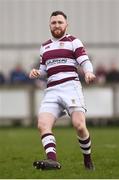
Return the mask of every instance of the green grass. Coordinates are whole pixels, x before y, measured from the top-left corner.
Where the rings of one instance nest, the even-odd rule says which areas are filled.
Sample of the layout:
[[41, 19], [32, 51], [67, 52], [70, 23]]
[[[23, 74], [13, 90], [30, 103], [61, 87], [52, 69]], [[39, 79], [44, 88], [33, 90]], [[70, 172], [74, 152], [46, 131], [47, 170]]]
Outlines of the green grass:
[[98, 179], [102, 178], [105, 179], [110, 178], [114, 179], [119, 178], [119, 128], [113, 128], [89, 128], [91, 134], [92, 140], [93, 153], [93, 157], [96, 169], [96, 170], [92, 172], [86, 171], [83, 167], [83, 161], [81, 152], [77, 141], [75, 132], [73, 128], [54, 128], [54, 132], [56, 136], [57, 144], [57, 148], [58, 158], [62, 166], [61, 170], [42, 171], [34, 169], [32, 166], [32, 161], [40, 159], [44, 159], [44, 152], [39, 138], [39, 134], [36, 128], [0, 128], [0, 179], [42, 179]]

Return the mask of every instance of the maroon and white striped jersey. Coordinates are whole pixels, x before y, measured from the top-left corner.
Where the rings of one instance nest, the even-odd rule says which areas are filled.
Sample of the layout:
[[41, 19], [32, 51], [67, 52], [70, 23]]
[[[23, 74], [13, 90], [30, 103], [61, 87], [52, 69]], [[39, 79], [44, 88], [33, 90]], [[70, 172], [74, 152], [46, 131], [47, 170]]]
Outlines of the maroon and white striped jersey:
[[67, 34], [60, 39], [56, 40], [51, 39], [41, 45], [40, 53], [41, 59], [40, 67], [39, 69], [41, 73], [41, 75], [47, 74], [48, 81], [47, 82], [48, 87], [62, 83], [69, 80], [73, 80], [74, 79], [79, 80], [79, 76], [77, 72], [77, 65], [80, 65], [89, 60], [88, 56], [82, 43], [80, 40], [68, 34]]

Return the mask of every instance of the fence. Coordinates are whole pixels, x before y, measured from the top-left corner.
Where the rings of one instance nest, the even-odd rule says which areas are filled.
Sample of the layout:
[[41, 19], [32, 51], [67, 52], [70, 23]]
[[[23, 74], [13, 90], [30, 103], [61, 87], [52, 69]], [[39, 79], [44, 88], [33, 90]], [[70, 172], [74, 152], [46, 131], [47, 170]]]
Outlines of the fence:
[[[11, 86], [5, 85], [7, 86], [0, 86], [0, 124], [2, 125], [16, 123], [21, 123], [24, 125], [32, 125], [37, 118], [38, 111], [42, 97], [43, 97], [43, 91], [38, 89], [38, 88], [31, 86]], [[105, 86], [88, 86], [90, 87], [85, 86], [83, 89], [84, 94], [85, 98], [85, 102], [88, 110], [86, 114], [87, 118], [87, 121], [90, 121], [94, 124], [96, 124], [98, 119], [102, 120], [103, 119], [102, 123], [107, 123], [107, 121], [112, 120], [117, 122], [119, 117], [119, 85], [107, 85]], [[71, 122], [65, 120], [65, 122], [61, 121], [58, 121], [59, 124], [68, 124]]]

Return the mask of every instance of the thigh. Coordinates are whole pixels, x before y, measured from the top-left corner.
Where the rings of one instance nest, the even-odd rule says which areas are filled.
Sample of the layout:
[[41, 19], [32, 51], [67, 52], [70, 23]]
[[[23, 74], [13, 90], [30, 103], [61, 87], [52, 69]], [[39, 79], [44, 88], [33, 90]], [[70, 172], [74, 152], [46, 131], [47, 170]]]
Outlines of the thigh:
[[65, 93], [62, 93], [62, 98], [64, 102], [66, 105], [67, 110], [71, 116], [72, 112], [76, 111], [80, 111], [84, 113], [85, 113], [86, 109], [84, 99], [82, 88], [82, 87], [79, 81], [72, 81], [68, 83], [66, 89], [65, 88]]
[[39, 114], [38, 119], [38, 125], [40, 128], [51, 129], [52, 129], [53, 126], [55, 122], [55, 118], [51, 113], [45, 112], [43, 112]]
[[58, 118], [63, 110], [62, 106], [59, 104], [58, 97], [58, 93], [57, 95], [56, 91], [50, 90], [51, 91], [46, 91], [46, 93], [41, 103], [41, 105], [39, 109], [39, 115], [42, 113], [48, 113], [52, 114], [55, 118]]

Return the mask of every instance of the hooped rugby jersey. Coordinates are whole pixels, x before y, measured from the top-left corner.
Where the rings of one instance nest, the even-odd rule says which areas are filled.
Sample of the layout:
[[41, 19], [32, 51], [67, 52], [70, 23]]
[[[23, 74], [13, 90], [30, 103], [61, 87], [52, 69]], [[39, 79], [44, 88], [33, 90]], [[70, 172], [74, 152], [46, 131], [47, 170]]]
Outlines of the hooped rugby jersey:
[[89, 59], [84, 47], [81, 41], [78, 39], [68, 34], [65, 35], [65, 36], [60, 39], [56, 40], [51, 40], [53, 39], [48, 40], [48, 41], [41, 45], [40, 53], [41, 59], [40, 67], [39, 69], [41, 73], [41, 75], [47, 74], [47, 79], [48, 77], [47, 83], [47, 87], [49, 87], [65, 82], [69, 80], [79, 80], [79, 76], [77, 72], [77, 65], [80, 65], [86, 61], [89, 61]]

